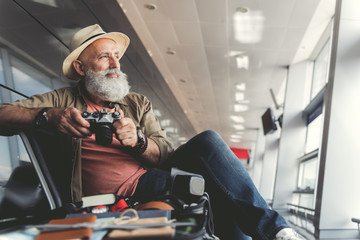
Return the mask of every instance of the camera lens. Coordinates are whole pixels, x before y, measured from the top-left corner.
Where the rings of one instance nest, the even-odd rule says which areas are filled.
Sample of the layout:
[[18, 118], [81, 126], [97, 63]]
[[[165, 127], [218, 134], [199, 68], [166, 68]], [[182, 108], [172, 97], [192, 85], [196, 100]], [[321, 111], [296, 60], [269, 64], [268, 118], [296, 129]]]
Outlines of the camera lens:
[[112, 125], [104, 124], [102, 125], [98, 125], [95, 131], [95, 135], [96, 143], [103, 146], [107, 146], [112, 143], [113, 132], [111, 126]]

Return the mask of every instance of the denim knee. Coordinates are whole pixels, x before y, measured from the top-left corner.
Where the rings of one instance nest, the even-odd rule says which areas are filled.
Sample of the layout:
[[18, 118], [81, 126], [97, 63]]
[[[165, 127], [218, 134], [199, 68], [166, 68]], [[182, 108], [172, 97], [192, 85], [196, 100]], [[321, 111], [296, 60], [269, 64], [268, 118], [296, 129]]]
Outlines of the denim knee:
[[215, 131], [213, 130], [206, 130], [196, 135], [192, 140], [193, 141], [198, 142], [196, 143], [202, 145], [205, 147], [213, 146], [213, 144], [217, 144], [221, 142], [225, 143], [224, 142], [220, 135]]

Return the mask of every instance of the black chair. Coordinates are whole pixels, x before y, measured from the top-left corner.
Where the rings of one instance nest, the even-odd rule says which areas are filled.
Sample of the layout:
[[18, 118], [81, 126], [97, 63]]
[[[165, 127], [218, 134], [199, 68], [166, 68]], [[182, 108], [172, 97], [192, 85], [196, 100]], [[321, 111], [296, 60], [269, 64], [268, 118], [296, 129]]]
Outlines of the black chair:
[[7, 219], [19, 219], [42, 214], [48, 211], [50, 207], [46, 198], [45, 193], [40, 182], [35, 170], [30, 163], [24, 162], [19, 166], [14, 169], [9, 178], [7, 182], [2, 189], [2, 198], [0, 202], [0, 212], [2, 220]]
[[[81, 206], [76, 203], [72, 203], [71, 196], [70, 186], [72, 170], [71, 150], [72, 146], [66, 146], [66, 144], [71, 144], [69, 137], [58, 133], [40, 129], [32, 129], [20, 134], [28, 153], [33, 166], [31, 176], [38, 175], [38, 180], [34, 181], [34, 185], [40, 187], [39, 200], [32, 204], [37, 207], [38, 204], [49, 209], [51, 214], [46, 215], [51, 218], [55, 215], [62, 218], [62, 214], [66, 215], [69, 211], [74, 210], [78, 207], [89, 207], [99, 205], [111, 205], [117, 200], [115, 194], [108, 194], [104, 197], [100, 195], [87, 197], [82, 198]], [[205, 183], [202, 176], [186, 172], [173, 168], [171, 172], [172, 180], [171, 188], [169, 193], [189, 199], [201, 202], [196, 206], [190, 205], [180, 214], [183, 216], [194, 215], [201, 216], [200, 233], [209, 237], [205, 239], [217, 239], [213, 234], [213, 227], [210, 203], [207, 195], [204, 191]], [[48, 201], [48, 205], [43, 203], [44, 199]], [[33, 206], [32, 210], [37, 210]]]
[[33, 129], [28, 131], [20, 133], [20, 135], [23, 141], [32, 163], [39, 178], [42, 187], [48, 200], [51, 210], [57, 209], [62, 207], [66, 204], [71, 202], [71, 197], [70, 186], [72, 166], [71, 159], [71, 152], [65, 149], [72, 149], [65, 145], [71, 143], [70, 141], [66, 141], [67, 136], [41, 129]]

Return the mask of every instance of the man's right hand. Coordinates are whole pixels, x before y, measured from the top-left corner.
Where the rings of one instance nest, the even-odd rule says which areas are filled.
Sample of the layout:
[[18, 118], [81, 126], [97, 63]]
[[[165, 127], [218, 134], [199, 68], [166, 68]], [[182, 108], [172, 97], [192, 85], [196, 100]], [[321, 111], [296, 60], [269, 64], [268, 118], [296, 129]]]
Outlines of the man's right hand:
[[49, 125], [55, 127], [58, 131], [71, 136], [76, 137], [82, 138], [86, 137], [91, 136], [90, 123], [84, 119], [81, 115], [81, 111], [75, 108], [67, 107], [69, 108], [52, 108], [47, 111], [48, 121]]

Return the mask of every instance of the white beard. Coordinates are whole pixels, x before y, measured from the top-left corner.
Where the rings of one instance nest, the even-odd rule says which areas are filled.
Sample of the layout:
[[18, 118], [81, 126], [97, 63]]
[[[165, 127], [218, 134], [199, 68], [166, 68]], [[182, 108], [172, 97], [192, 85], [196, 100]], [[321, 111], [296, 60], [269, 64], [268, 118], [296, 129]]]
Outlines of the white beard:
[[[105, 101], [116, 102], [121, 100], [129, 93], [130, 87], [127, 80], [127, 75], [120, 70], [116, 69], [104, 70], [105, 71], [94, 72], [89, 69], [87, 69], [85, 73], [85, 88], [90, 94], [98, 97]], [[115, 73], [120, 76], [116, 78], [112, 78], [105, 76], [110, 73]]]

